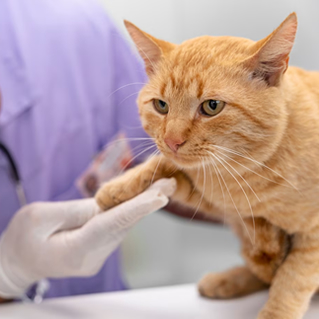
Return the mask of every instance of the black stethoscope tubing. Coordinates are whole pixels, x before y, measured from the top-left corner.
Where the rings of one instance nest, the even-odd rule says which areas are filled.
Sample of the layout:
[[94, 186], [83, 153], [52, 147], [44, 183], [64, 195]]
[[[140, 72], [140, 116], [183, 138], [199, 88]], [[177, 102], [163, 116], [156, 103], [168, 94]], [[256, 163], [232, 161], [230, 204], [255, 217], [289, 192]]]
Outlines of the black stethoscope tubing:
[[20, 177], [19, 171], [15, 162], [10, 152], [6, 146], [2, 143], [0, 141], [0, 150], [3, 152], [7, 159], [10, 165], [12, 176], [17, 184], [21, 182]]
[[11, 169], [12, 178], [14, 179], [16, 191], [20, 204], [21, 207], [25, 205], [27, 203], [24, 189], [23, 188], [19, 171], [15, 161], [9, 150], [4, 144], [0, 142], [0, 150], [5, 156], [6, 157]]

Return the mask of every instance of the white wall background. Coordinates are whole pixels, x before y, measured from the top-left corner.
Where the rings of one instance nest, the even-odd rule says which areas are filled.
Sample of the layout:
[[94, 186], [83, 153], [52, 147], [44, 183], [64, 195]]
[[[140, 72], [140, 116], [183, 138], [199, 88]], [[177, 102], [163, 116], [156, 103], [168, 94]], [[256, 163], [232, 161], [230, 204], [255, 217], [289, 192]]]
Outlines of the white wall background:
[[[264, 37], [277, 27], [286, 16], [293, 11], [297, 12], [299, 19], [299, 28], [296, 43], [291, 58], [291, 64], [310, 69], [319, 69], [319, 1], [315, 0], [208, 0], [163, 0], [159, 1], [149, 0], [101, 0], [122, 29], [122, 19], [129, 20], [152, 35], [172, 42], [179, 43], [189, 38], [204, 35], [230, 35], [250, 38], [256, 40]], [[182, 220], [159, 211], [145, 219], [130, 233], [123, 246], [124, 266], [129, 284], [133, 287], [141, 287], [173, 284], [197, 281], [203, 273], [210, 271], [219, 271], [241, 262], [238, 252], [238, 244], [232, 234], [223, 227]]]
[[299, 26], [296, 44], [291, 59], [292, 64], [311, 69], [319, 69], [319, 0], [313, 0], [195, 0], [163, 0], [159, 1], [151, 0], [101, 0], [116, 20], [121, 28], [123, 19], [129, 20], [147, 32], [159, 38], [178, 43], [190, 38], [202, 35], [229, 35], [245, 37], [255, 40], [265, 37], [281, 23], [289, 13], [296, 11], [299, 19]]

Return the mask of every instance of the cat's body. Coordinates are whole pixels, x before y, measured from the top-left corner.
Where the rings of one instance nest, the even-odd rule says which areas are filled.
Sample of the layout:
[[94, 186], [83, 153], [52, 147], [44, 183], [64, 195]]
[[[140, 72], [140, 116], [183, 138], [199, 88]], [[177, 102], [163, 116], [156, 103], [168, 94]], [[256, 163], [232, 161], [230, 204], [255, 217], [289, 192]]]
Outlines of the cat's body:
[[131, 24], [127, 26], [144, 59], [150, 82], [142, 90], [138, 99], [141, 118], [145, 129], [154, 139], [162, 155], [154, 157], [104, 186], [96, 196], [101, 207], [107, 208], [134, 196], [142, 191], [153, 181], [162, 177], [172, 176], [176, 177], [178, 188], [172, 199], [226, 221], [235, 231], [241, 240], [246, 267], [237, 268], [222, 274], [205, 276], [199, 284], [201, 294], [214, 298], [230, 298], [262, 289], [271, 283], [270, 298], [258, 319], [301, 319], [312, 295], [319, 286], [319, 73], [306, 71], [288, 66], [288, 57], [293, 44], [297, 24], [295, 15], [291, 15], [270, 36], [256, 43], [246, 39], [226, 37], [203, 37], [187, 41], [178, 46], [156, 39], [144, 33]]

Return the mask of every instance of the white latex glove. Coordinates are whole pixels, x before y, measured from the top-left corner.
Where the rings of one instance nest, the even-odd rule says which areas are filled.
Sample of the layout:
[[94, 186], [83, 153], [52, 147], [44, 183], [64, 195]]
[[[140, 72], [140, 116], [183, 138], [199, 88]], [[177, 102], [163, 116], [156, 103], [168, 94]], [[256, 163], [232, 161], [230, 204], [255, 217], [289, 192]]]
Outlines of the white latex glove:
[[49, 277], [56, 278], [75, 276], [90, 276], [96, 274], [103, 265], [105, 260], [119, 245], [130, 228], [144, 216], [165, 206], [168, 202], [168, 196], [172, 195], [176, 187], [176, 179], [162, 179], [155, 183], [143, 193], [128, 201], [105, 212], [101, 212], [94, 199], [87, 199], [64, 202], [51, 203], [41, 202], [28, 205], [18, 211], [1, 237], [0, 246], [0, 296], [7, 298], [19, 297], [23, 295], [27, 288], [41, 279]]

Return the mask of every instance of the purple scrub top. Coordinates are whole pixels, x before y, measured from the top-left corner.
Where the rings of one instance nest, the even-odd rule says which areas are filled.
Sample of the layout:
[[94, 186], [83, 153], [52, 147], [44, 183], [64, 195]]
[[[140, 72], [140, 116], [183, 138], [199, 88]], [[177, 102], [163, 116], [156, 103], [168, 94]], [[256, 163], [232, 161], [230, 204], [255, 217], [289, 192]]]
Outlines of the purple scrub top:
[[[139, 120], [136, 104], [137, 93], [146, 79], [145, 74], [140, 62], [99, 4], [91, 0], [0, 0], [0, 89], [2, 97], [2, 107], [0, 113], [0, 139], [10, 150], [20, 170], [23, 184], [28, 202], [69, 200], [82, 197], [74, 184], [76, 180], [88, 166], [92, 159], [118, 131], [124, 131], [128, 137], [146, 137]], [[99, 274], [91, 278], [69, 278], [58, 280], [51, 280], [51, 287], [46, 297], [52, 297], [120, 290], [124, 288], [121, 272], [119, 251], [116, 251], [106, 262]], [[0, 152], [0, 233], [5, 229], [15, 212], [20, 208], [6, 158]]]

